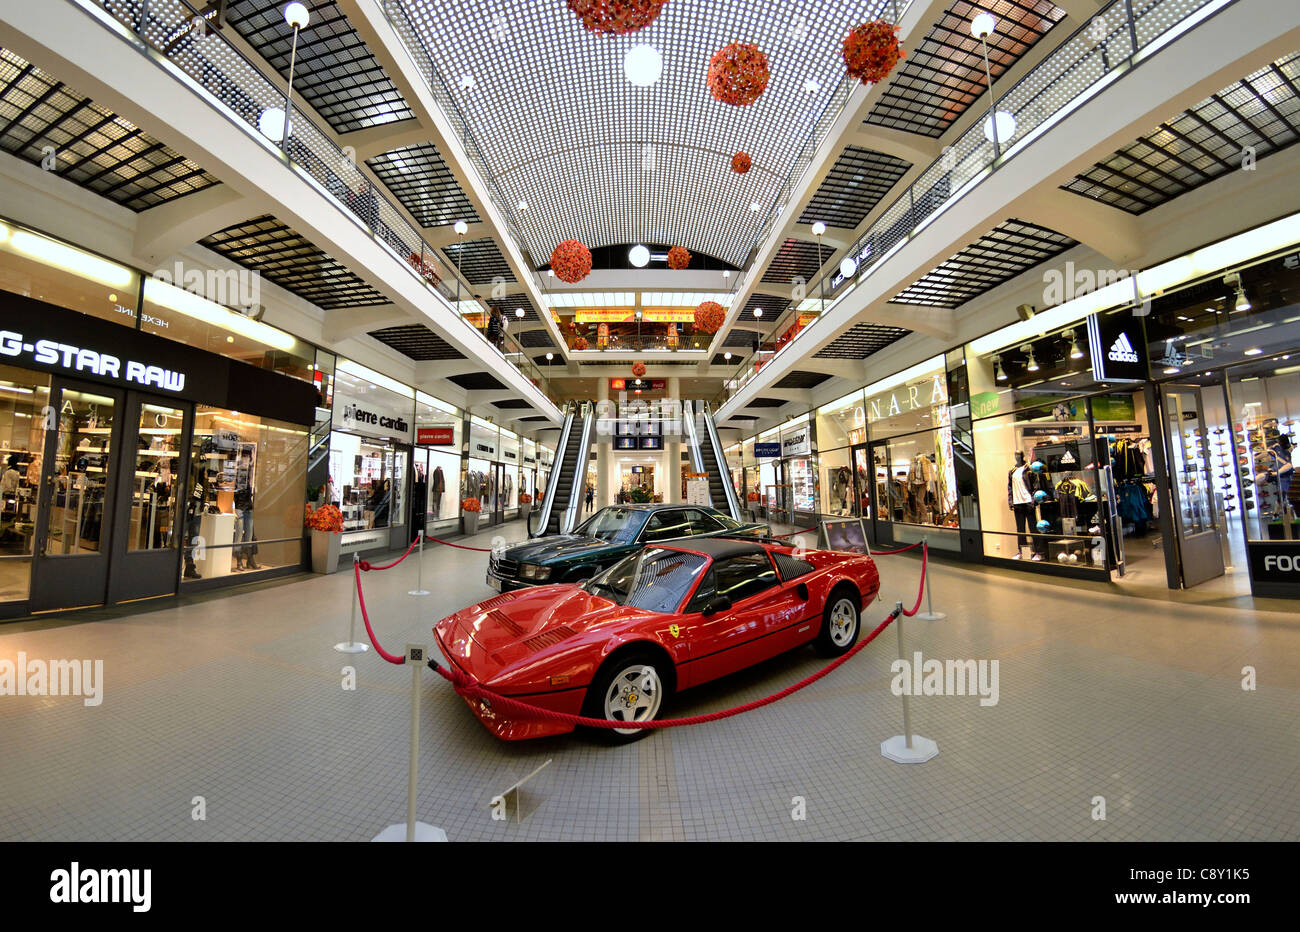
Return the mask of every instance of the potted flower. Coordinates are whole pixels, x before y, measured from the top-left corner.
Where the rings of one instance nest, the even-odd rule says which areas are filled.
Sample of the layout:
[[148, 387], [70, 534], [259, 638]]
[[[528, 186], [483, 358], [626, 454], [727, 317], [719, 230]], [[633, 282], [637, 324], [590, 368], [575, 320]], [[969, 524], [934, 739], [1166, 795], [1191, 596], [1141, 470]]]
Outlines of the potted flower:
[[482, 505], [479, 499], [470, 497], [463, 500], [462, 505], [462, 532], [466, 535], [474, 535], [478, 533]]
[[748, 508], [751, 513], [756, 514], [760, 511], [760, 494], [756, 491], [750, 491], [747, 495]]
[[521, 506], [530, 506], [532, 502], [532, 496], [528, 493], [524, 492], [519, 495], [519, 502]]
[[306, 504], [305, 526], [311, 533], [312, 570], [322, 574], [334, 572], [338, 567], [343, 526], [343, 520], [339, 508], [331, 504], [315, 508], [310, 504]]

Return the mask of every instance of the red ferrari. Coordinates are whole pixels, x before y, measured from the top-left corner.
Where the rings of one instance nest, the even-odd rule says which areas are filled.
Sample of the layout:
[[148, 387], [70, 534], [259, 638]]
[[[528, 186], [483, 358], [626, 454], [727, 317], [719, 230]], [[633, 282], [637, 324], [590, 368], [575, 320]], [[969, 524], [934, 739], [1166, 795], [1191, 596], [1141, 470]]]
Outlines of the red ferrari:
[[[582, 584], [543, 585], [493, 597], [441, 620], [433, 630], [445, 658], [495, 693], [552, 710], [617, 721], [643, 721], [658, 718], [672, 694], [748, 667], [781, 653], [812, 642], [824, 655], [842, 655], [858, 641], [861, 610], [876, 599], [879, 575], [871, 556], [814, 550], [796, 557], [789, 545], [699, 537], [680, 543], [654, 545], [630, 556]], [[489, 702], [466, 697], [467, 703], [487, 728], [503, 740], [519, 740], [569, 732], [573, 725], [540, 719], [507, 718], [493, 710]], [[631, 741], [646, 734], [647, 729], [592, 729], [614, 741]]]

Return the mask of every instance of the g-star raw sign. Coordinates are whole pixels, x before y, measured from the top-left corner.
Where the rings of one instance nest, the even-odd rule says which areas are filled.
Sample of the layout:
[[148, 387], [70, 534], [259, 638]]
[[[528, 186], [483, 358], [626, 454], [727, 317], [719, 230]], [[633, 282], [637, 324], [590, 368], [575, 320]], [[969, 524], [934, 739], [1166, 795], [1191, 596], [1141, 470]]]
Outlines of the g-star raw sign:
[[15, 357], [29, 355], [35, 364], [74, 373], [81, 373], [173, 392], [181, 392], [185, 386], [185, 373], [128, 359], [124, 361], [117, 356], [104, 352], [47, 339], [24, 343], [23, 334], [8, 330], [0, 330], [0, 355]]

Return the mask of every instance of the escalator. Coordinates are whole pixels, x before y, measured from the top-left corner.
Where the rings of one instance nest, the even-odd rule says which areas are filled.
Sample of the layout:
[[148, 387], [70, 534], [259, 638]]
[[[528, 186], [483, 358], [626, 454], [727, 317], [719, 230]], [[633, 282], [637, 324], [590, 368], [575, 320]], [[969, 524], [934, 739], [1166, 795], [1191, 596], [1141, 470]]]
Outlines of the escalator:
[[536, 528], [530, 528], [530, 535], [536, 537], [570, 533], [576, 525], [585, 492], [587, 469], [596, 421], [594, 406], [585, 403], [581, 409], [570, 408], [566, 414], [551, 476], [538, 517]]
[[707, 474], [712, 507], [739, 521], [743, 520], [739, 499], [732, 484], [724, 453], [707, 403], [700, 403], [700, 411], [696, 412], [691, 402], [685, 402], [683, 411], [690, 457], [696, 471]]

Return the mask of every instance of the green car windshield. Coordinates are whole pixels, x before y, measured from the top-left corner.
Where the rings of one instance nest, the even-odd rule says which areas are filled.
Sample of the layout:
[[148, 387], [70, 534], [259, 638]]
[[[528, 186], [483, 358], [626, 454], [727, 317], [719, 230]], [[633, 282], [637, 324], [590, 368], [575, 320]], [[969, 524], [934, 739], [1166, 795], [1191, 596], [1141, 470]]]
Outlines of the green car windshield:
[[613, 544], [628, 544], [633, 543], [646, 518], [646, 512], [622, 507], [611, 506], [603, 508], [576, 529], [576, 533], [597, 538]]

